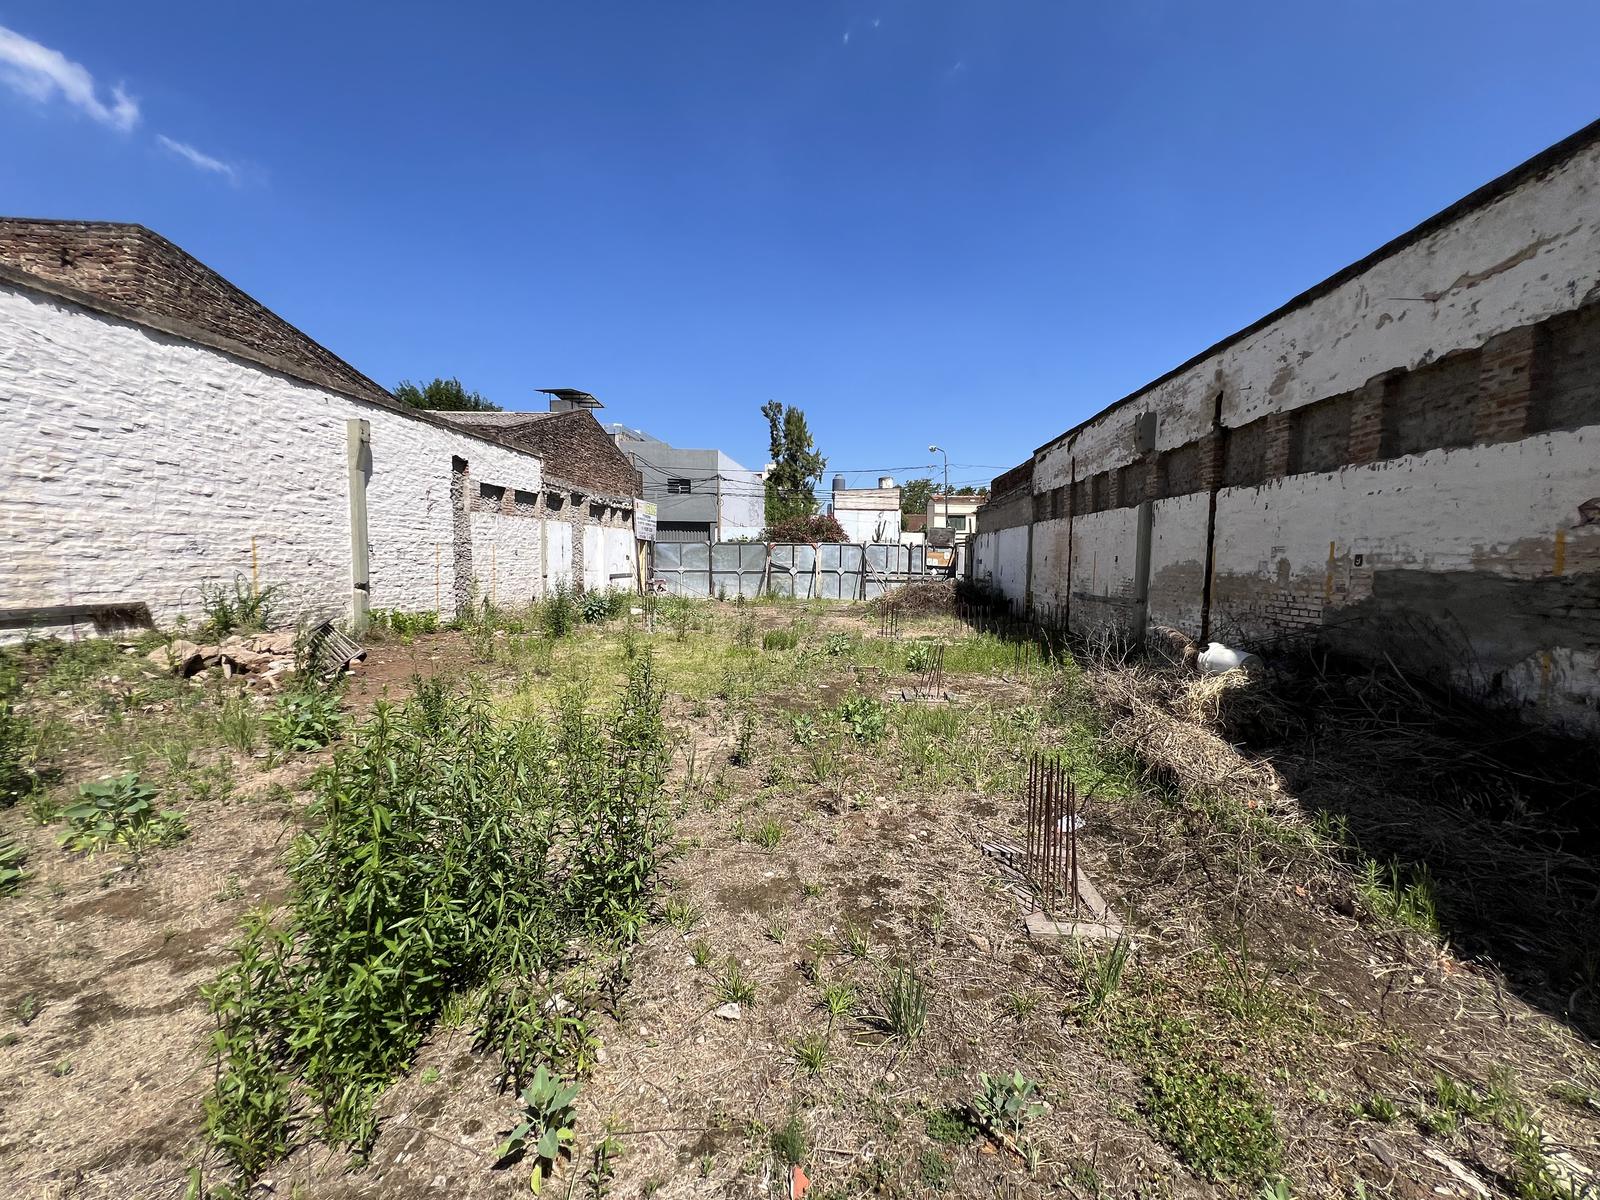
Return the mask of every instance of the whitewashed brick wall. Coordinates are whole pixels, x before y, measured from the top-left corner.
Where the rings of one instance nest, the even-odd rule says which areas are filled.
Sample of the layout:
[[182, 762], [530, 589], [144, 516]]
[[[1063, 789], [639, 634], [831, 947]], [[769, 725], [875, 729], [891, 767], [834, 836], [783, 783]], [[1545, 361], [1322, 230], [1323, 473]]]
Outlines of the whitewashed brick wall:
[[[0, 543], [0, 609], [95, 603], [146, 603], [159, 623], [199, 616], [200, 586], [251, 578], [253, 553], [260, 583], [282, 588], [285, 615], [346, 615], [352, 593], [346, 420], [369, 420], [373, 472], [367, 485], [372, 607], [453, 612], [451, 458], [466, 458], [473, 489], [482, 481], [537, 492], [543, 480], [540, 459], [292, 379], [209, 348], [88, 310], [41, 292], [0, 283]], [[484, 591], [492, 560], [501, 604], [526, 601], [541, 591], [539, 519], [474, 513], [474, 570]]]

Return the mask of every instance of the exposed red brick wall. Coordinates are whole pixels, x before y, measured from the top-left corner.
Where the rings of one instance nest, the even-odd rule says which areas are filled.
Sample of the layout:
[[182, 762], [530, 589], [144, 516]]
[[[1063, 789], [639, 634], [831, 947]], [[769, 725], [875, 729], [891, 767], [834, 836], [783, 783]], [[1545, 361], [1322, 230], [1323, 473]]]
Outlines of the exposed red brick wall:
[[1481, 354], [1481, 366], [1474, 391], [1474, 431], [1478, 440], [1488, 442], [1516, 441], [1527, 433], [1531, 398], [1542, 381], [1544, 339], [1539, 327], [1530, 325], [1507, 331], [1486, 343]]
[[1014, 488], [1031, 485], [1033, 470], [1033, 461], [1031, 458], [1026, 461], [993, 478], [991, 485], [991, 495], [995, 497], [1003, 496]]
[[387, 402], [391, 399], [385, 390], [180, 248], [141, 225], [0, 218], [0, 262], [29, 274], [178, 326], [192, 326], [299, 368], [313, 379], [326, 380], [344, 391]]
[[495, 429], [496, 436], [508, 444], [536, 453], [543, 459], [545, 472], [566, 482], [574, 483], [599, 494], [632, 497], [643, 496], [642, 476], [588, 410], [575, 410], [563, 413], [555, 413], [527, 424]]

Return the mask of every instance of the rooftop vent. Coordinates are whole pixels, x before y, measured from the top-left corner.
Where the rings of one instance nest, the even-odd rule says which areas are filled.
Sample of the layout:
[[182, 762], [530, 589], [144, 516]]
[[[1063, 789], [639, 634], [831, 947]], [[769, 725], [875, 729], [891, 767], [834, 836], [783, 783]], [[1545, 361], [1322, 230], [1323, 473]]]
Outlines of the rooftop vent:
[[549, 412], [565, 412], [577, 409], [595, 410], [604, 407], [598, 399], [588, 392], [567, 388], [535, 389], [550, 397]]

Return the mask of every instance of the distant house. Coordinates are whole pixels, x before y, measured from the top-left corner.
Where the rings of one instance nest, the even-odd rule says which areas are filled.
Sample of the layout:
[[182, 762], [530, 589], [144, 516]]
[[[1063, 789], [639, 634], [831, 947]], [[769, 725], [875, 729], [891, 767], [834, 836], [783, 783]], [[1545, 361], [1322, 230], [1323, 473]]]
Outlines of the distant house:
[[888, 543], [899, 544], [901, 540], [901, 503], [902, 491], [889, 476], [880, 477], [876, 488], [848, 488], [844, 476], [835, 475], [832, 489], [831, 512], [851, 542]]
[[967, 548], [976, 526], [976, 514], [987, 501], [987, 496], [975, 495], [945, 494], [935, 492], [929, 498], [925, 521], [929, 565], [947, 569], [957, 574], [965, 573], [967, 560]]
[[966, 541], [974, 530], [977, 511], [987, 502], [987, 496], [933, 493], [929, 499], [926, 515], [926, 528], [931, 532], [946, 529], [951, 531], [951, 541], [958, 545]]
[[642, 497], [657, 504], [657, 540], [664, 542], [714, 541], [761, 537], [765, 522], [765, 490], [762, 472], [749, 470], [718, 449], [680, 449], [638, 430], [615, 424], [604, 427], [616, 445], [642, 475]]

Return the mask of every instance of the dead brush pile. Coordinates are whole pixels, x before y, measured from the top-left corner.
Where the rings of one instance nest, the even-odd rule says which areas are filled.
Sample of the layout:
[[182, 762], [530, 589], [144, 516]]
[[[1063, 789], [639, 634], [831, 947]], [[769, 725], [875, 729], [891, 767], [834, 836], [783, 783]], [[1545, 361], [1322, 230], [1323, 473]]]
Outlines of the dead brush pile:
[[1278, 721], [1283, 715], [1260, 682], [1241, 671], [1199, 679], [1140, 665], [1105, 665], [1086, 671], [1082, 679], [1095, 705], [1105, 738], [1136, 762], [1142, 775], [1166, 791], [1198, 797], [1231, 798], [1250, 807], [1288, 808], [1278, 772], [1268, 762], [1247, 758], [1223, 734], [1233, 722], [1260, 721], [1269, 710]]
[[956, 581], [948, 578], [909, 583], [891, 593], [873, 599], [868, 605], [868, 610], [874, 613], [886, 606], [891, 606], [907, 616], [932, 615], [952, 611], [956, 604]]

